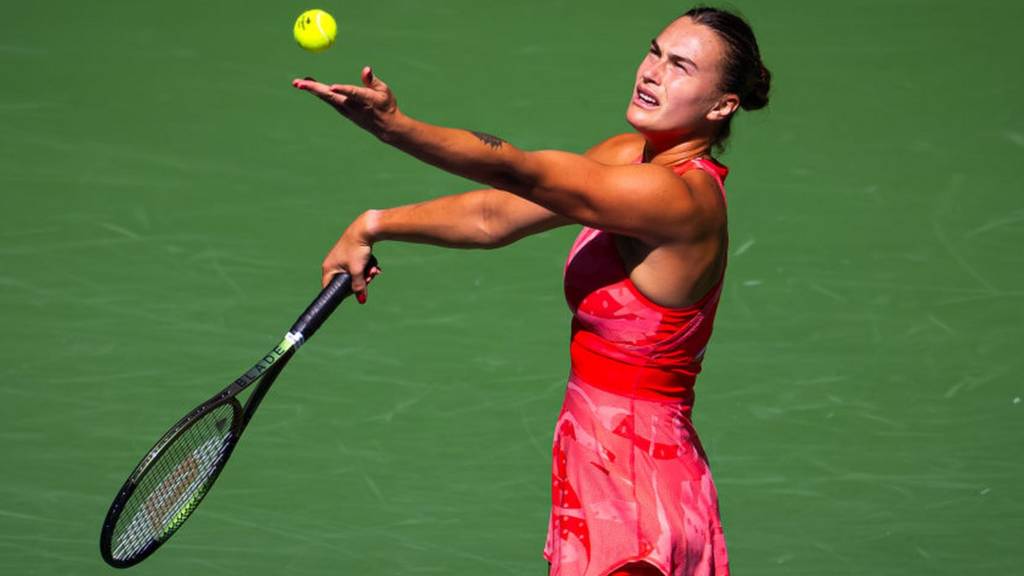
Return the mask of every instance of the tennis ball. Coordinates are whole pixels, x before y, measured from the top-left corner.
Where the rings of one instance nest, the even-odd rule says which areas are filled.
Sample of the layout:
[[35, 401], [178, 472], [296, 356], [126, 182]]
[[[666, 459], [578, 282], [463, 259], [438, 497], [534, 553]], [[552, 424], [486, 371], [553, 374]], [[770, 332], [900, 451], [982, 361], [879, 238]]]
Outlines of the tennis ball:
[[322, 52], [334, 44], [337, 32], [337, 25], [333, 17], [328, 12], [318, 9], [304, 11], [297, 19], [293, 30], [295, 39], [302, 48], [312, 52]]

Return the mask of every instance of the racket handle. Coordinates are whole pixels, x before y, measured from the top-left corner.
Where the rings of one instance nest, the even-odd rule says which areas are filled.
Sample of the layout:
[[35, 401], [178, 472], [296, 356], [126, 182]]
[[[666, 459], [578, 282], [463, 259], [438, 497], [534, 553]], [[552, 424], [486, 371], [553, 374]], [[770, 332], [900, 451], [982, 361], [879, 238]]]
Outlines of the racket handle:
[[[333, 312], [341, 302], [352, 293], [351, 286], [351, 276], [345, 272], [340, 272], [334, 276], [317, 297], [302, 314], [289, 331], [290, 337], [297, 338], [296, 347], [313, 336], [313, 335]], [[369, 274], [370, 270], [378, 265], [376, 258], [371, 255], [363, 274]]]

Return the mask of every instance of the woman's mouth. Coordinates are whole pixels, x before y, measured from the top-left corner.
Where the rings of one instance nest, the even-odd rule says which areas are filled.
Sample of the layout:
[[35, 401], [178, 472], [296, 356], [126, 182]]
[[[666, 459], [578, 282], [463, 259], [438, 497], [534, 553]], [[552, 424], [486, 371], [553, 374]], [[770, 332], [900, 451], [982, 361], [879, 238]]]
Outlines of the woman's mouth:
[[659, 103], [657, 98], [652, 94], [641, 87], [637, 87], [633, 100], [640, 108], [651, 109], [658, 107]]

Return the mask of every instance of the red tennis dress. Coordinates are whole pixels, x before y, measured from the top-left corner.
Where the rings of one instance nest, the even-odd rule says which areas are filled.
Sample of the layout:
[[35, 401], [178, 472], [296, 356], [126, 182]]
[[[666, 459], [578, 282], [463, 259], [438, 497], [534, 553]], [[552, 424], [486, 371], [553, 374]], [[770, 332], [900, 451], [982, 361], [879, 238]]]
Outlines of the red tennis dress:
[[[693, 388], [710, 335], [722, 288], [722, 279], [698, 302], [685, 308], [667, 308], [650, 301], [631, 283], [611, 233], [585, 227], [574, 242], [565, 269], [564, 283], [567, 301], [572, 311], [571, 371], [553, 442], [552, 507], [544, 555], [551, 564], [551, 576], [601, 576], [631, 562], [647, 562], [670, 576], [727, 576], [729, 571], [716, 494], [707, 460], [690, 419], [694, 399]], [[679, 175], [690, 169], [704, 169], [716, 179], [724, 196], [723, 181], [729, 169], [703, 157], [674, 168]]]

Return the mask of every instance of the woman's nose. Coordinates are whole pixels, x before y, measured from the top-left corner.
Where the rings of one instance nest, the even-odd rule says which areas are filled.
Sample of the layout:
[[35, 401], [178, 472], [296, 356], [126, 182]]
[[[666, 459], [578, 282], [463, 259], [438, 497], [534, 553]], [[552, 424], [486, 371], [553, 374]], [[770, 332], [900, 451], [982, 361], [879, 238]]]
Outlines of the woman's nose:
[[646, 82], [656, 84], [660, 84], [664, 67], [660, 61], [659, 62], [648, 66], [642, 69], [641, 74], [642, 79]]

